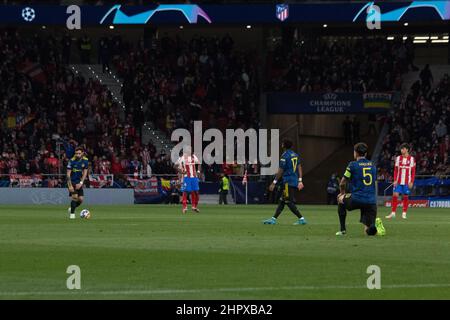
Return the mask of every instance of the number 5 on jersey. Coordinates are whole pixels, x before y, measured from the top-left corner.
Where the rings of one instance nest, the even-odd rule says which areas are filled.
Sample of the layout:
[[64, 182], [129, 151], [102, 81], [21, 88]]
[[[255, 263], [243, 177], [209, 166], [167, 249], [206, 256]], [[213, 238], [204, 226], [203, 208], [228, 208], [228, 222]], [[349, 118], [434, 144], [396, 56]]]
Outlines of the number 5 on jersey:
[[[370, 167], [366, 167], [364, 168], [363, 169], [363, 183], [367, 186], [368, 186], [372, 185], [373, 179], [372, 174], [370, 172], [371, 168]], [[366, 180], [367, 177], [369, 181]]]

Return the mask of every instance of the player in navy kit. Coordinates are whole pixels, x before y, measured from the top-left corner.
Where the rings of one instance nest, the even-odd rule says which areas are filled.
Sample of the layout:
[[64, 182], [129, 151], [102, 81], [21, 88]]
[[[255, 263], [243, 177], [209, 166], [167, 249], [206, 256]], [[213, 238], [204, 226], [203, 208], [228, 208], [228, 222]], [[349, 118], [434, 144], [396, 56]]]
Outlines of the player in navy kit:
[[80, 147], [76, 147], [74, 156], [69, 160], [67, 167], [67, 183], [69, 191], [69, 196], [71, 196], [71, 205], [68, 210], [70, 215], [70, 219], [75, 219], [75, 209], [80, 206], [83, 201], [84, 197], [83, 185], [88, 173], [89, 163], [88, 158], [84, 154], [84, 150]]
[[301, 214], [295, 204], [295, 193], [297, 189], [301, 191], [304, 187], [302, 180], [302, 169], [298, 154], [291, 150], [292, 146], [292, 142], [288, 140], [284, 140], [282, 143], [283, 153], [280, 160], [279, 169], [274, 180], [269, 189], [272, 192], [280, 179], [281, 179], [280, 198], [279, 204], [273, 217], [262, 222], [265, 224], [276, 224], [278, 218], [286, 205], [297, 216], [298, 220], [294, 225], [303, 225], [307, 223], [305, 219]]
[[[375, 185], [376, 181], [376, 168], [372, 162], [366, 158], [368, 147], [365, 143], [357, 143], [354, 147], [354, 155], [355, 161], [350, 162], [340, 183], [340, 193], [338, 196], [338, 212], [340, 223], [340, 230], [335, 234], [341, 236], [346, 234], [346, 220], [347, 210], [351, 211], [359, 209], [361, 213], [360, 221], [365, 227], [365, 231], [367, 235], [385, 235], [386, 232], [383, 226], [381, 219], [377, 218], [376, 191]], [[348, 181], [350, 184], [351, 193], [346, 193], [347, 185]]]

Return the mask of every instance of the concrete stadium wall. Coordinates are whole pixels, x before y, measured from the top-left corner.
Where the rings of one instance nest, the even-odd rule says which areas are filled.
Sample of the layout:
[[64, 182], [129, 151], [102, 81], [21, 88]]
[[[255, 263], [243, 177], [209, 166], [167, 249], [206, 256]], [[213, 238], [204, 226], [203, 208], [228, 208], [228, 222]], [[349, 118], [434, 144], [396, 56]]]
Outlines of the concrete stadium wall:
[[[50, 204], [59, 205], [68, 204], [70, 200], [67, 189], [61, 188], [0, 188], [0, 204], [41, 204], [46, 205]], [[134, 189], [84, 189], [84, 203], [87, 205], [127, 205], [134, 204]]]

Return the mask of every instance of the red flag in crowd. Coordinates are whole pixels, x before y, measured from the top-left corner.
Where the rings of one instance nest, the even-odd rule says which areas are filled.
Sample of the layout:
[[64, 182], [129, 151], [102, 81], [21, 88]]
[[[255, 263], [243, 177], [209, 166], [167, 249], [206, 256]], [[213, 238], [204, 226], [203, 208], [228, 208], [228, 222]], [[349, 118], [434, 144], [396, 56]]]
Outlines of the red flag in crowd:
[[244, 176], [242, 182], [243, 185], [246, 185], [248, 180], [247, 179], [247, 170], [245, 170]]
[[34, 81], [40, 82], [42, 83], [46, 83], [46, 76], [40, 64], [31, 62], [27, 60], [22, 66], [20, 70], [22, 73], [26, 74]]

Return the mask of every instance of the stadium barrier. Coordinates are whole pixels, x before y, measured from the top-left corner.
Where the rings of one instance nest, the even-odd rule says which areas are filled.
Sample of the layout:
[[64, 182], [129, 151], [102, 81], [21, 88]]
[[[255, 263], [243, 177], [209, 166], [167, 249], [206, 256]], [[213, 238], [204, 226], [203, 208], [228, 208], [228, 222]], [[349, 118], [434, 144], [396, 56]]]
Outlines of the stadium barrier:
[[[138, 175], [106, 175], [96, 174], [90, 176], [85, 187], [86, 202], [94, 201], [90, 204], [151, 204], [168, 203], [173, 195], [181, 196], [180, 186], [177, 175], [153, 175], [149, 177]], [[1, 190], [0, 204], [62, 204], [67, 202], [68, 194], [65, 185], [65, 175], [52, 174], [26, 175], [9, 174], [0, 176], [0, 184]], [[418, 175], [410, 197], [410, 207], [450, 207], [450, 176], [422, 176]], [[230, 175], [230, 196], [235, 204], [261, 204], [270, 202], [270, 196], [267, 192], [267, 186], [271, 182], [261, 175], [248, 175], [245, 183], [242, 175]], [[390, 207], [393, 187], [392, 182], [378, 181], [378, 204]], [[200, 194], [209, 195], [218, 195], [219, 183], [215, 181], [200, 181]]]
[[[153, 175], [149, 177], [142, 175], [91, 174], [85, 183], [85, 198], [88, 204], [130, 204], [129, 195], [133, 196], [131, 203], [140, 204], [150, 204], [169, 203], [173, 195], [181, 196], [179, 179], [178, 175]], [[0, 200], [0, 204], [62, 204], [67, 202], [68, 193], [66, 187], [66, 176], [62, 174], [37, 174], [33, 175], [3, 174], [0, 178], [0, 186], [2, 190]], [[266, 193], [266, 183], [260, 175], [247, 175], [247, 182], [242, 175], [230, 175], [230, 194], [234, 203], [241, 204], [252, 204], [265, 203]], [[200, 194], [207, 195], [217, 195], [218, 203], [219, 181], [200, 181]], [[96, 201], [91, 203], [88, 201]]]
[[[69, 196], [67, 188], [3, 188], [0, 193], [0, 204], [13, 205], [19, 204], [24, 205], [63, 205], [69, 203]], [[84, 190], [84, 203], [87, 205], [129, 205], [134, 203], [134, 193], [132, 189], [98, 189], [88, 188]]]
[[[411, 192], [409, 204], [409, 207], [419, 207], [442, 208], [450, 208], [450, 176], [441, 176], [417, 175], [415, 181], [414, 186]], [[378, 203], [387, 207], [391, 207], [391, 201], [393, 190], [393, 182], [380, 181], [378, 184]], [[400, 202], [399, 207], [403, 206]]]

